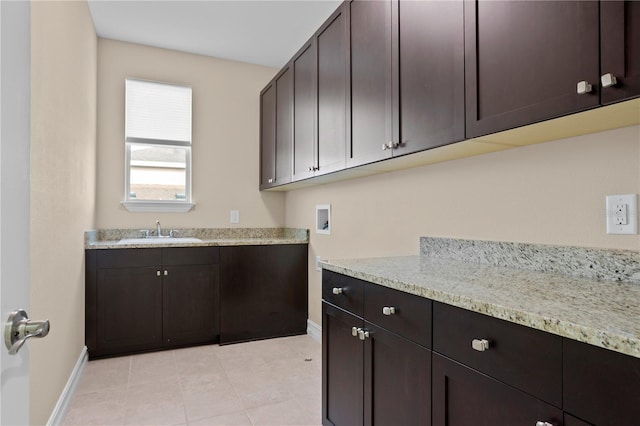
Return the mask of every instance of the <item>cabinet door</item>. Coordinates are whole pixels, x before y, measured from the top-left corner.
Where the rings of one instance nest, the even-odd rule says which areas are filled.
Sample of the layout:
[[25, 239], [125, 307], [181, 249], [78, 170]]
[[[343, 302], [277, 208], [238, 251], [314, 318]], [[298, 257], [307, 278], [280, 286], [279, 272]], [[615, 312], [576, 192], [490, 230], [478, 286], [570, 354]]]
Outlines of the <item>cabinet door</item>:
[[385, 146], [391, 141], [398, 141], [399, 137], [397, 121], [398, 115], [397, 92], [397, 47], [393, 45], [397, 42], [397, 2], [389, 0], [379, 1], [353, 0], [350, 5], [351, 99], [351, 142], [347, 160], [347, 167], [356, 166], [391, 157], [392, 150]]
[[565, 411], [588, 421], [596, 425], [630, 425], [637, 424], [640, 417], [640, 359], [583, 343], [568, 339], [563, 339], [563, 398]]
[[144, 268], [128, 268], [98, 269], [97, 279], [97, 353], [92, 355], [101, 355], [125, 353], [157, 348], [162, 342], [162, 277], [158, 274], [161, 268], [146, 267]]
[[317, 165], [316, 159], [317, 141], [316, 127], [317, 109], [317, 90], [316, 55], [315, 38], [302, 47], [292, 60], [294, 86], [294, 93], [293, 97], [294, 109], [293, 169], [292, 180], [296, 181], [314, 176], [314, 169]]
[[610, 87], [602, 87], [602, 104], [610, 103], [640, 96], [640, 1], [616, 1], [610, 0], [600, 2], [601, 44], [601, 71], [603, 75], [610, 73], [616, 78], [617, 83]]
[[433, 426], [457, 426], [534, 425], [538, 422], [548, 422], [555, 426], [563, 426], [563, 414], [561, 410], [534, 398], [516, 389], [495, 380], [485, 375], [439, 355], [433, 353]]
[[276, 124], [276, 89], [274, 84], [270, 84], [263, 91], [260, 96], [260, 156], [261, 160], [260, 165], [260, 190], [272, 186], [275, 180], [275, 160], [276, 136], [275, 132]]
[[349, 31], [348, 4], [343, 4], [327, 21], [320, 29], [316, 35], [318, 88], [318, 124], [317, 128], [318, 138], [318, 168], [316, 175], [344, 169], [346, 160], [346, 148], [348, 140], [350, 121], [348, 116], [350, 112], [349, 89]]
[[[465, 2], [465, 53], [467, 138], [483, 135], [545, 120], [591, 108], [599, 105], [599, 30], [599, 2], [587, 1], [535, 1], [487, 1]], [[592, 85], [592, 90], [584, 94], [577, 94], [577, 83], [584, 81]]]
[[275, 176], [275, 184], [280, 185], [291, 182], [292, 167], [293, 137], [293, 77], [290, 65], [287, 65], [276, 78], [276, 136], [275, 153], [276, 157]]
[[307, 266], [308, 258], [307, 245], [303, 244], [288, 245], [247, 246], [221, 247], [220, 252], [221, 264], [220, 315], [221, 315], [220, 342], [227, 343], [306, 333], [308, 314], [308, 279]]
[[218, 266], [204, 265], [191, 265], [189, 266], [172, 266], [163, 268], [163, 281], [162, 285], [163, 301], [163, 336], [164, 344], [169, 346], [210, 342], [216, 341], [219, 334], [219, 304], [218, 297], [219, 289]]
[[322, 411], [323, 425], [363, 425], [363, 368], [364, 346], [361, 340], [351, 332], [354, 327], [363, 328], [363, 320], [327, 303], [323, 302], [322, 337]]
[[365, 321], [365, 329], [370, 333], [365, 342], [364, 373], [364, 425], [414, 425], [429, 426], [431, 422], [431, 351]]
[[394, 151], [394, 156], [406, 154], [463, 140], [465, 128], [464, 117], [464, 27], [462, 2], [454, 1], [408, 1], [399, 3], [400, 35], [399, 40], [401, 120], [401, 143]]

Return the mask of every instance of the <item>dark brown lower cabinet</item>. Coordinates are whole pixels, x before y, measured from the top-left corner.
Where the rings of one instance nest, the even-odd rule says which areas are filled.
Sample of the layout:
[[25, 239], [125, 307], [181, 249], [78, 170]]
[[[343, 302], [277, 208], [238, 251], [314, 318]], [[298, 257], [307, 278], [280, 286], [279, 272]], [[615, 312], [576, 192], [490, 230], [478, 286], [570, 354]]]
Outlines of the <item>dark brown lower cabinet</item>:
[[162, 344], [162, 278], [157, 275], [158, 268], [148, 267], [126, 268], [100, 269], [97, 274], [96, 295], [98, 301], [97, 308], [97, 347], [88, 346], [90, 356], [120, 353], [127, 353], [152, 349]]
[[564, 426], [593, 426], [591, 424], [581, 420], [566, 413], [565, 412], [564, 419]]
[[554, 426], [563, 426], [563, 412], [558, 408], [532, 397], [525, 393], [502, 383], [490, 377], [440, 355], [433, 353], [433, 426], [454, 426], [535, 425], [545, 421]]
[[221, 285], [220, 290], [220, 343], [224, 344], [264, 338], [301, 334], [306, 332], [308, 313], [308, 246], [304, 244], [285, 245], [241, 246], [225, 247], [220, 248]]
[[368, 426], [377, 425], [420, 425], [427, 426], [431, 424], [431, 351], [421, 346], [366, 321], [365, 330], [370, 334], [365, 340], [364, 369], [364, 424]]
[[219, 278], [218, 265], [193, 265], [191, 266], [173, 266], [165, 268], [167, 275], [163, 275], [162, 281], [163, 303], [163, 337], [165, 344], [170, 345], [190, 344], [211, 342], [217, 339], [219, 332], [219, 318], [218, 314], [219, 298]]
[[357, 336], [353, 336], [354, 329], [362, 328], [364, 324], [362, 319], [327, 303], [323, 303], [322, 338], [323, 361], [322, 368], [323, 379], [322, 384], [322, 419], [323, 425], [363, 425], [363, 380], [364, 346]]
[[86, 296], [85, 339], [91, 359], [198, 344], [217, 342], [219, 334], [219, 300], [218, 247], [177, 247], [173, 248], [86, 250]]
[[430, 350], [381, 328], [339, 308], [325, 302], [323, 306], [323, 425], [431, 425], [431, 354]]

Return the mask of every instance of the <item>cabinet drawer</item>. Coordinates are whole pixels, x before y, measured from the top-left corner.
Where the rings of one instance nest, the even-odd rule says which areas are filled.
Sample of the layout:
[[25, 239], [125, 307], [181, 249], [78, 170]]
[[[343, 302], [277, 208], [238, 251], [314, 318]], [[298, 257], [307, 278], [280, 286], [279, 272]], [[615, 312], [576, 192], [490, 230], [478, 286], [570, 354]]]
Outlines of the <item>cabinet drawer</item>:
[[628, 425], [637, 424], [640, 417], [640, 359], [564, 338], [563, 347], [564, 404], [565, 411], [596, 425]]
[[161, 263], [161, 248], [151, 248], [145, 249], [134, 248], [130, 249], [114, 249], [96, 250], [97, 254], [97, 268], [117, 268], [140, 267], [159, 267]]
[[322, 275], [323, 279], [322, 298], [326, 301], [350, 312], [360, 317], [363, 317], [364, 289], [365, 282], [361, 280], [323, 269]]
[[366, 320], [426, 347], [431, 348], [431, 335], [432, 301], [421, 297], [367, 282], [364, 288], [364, 316]]
[[[562, 403], [562, 339], [558, 336], [452, 306], [435, 302], [433, 308], [433, 350], [442, 354], [559, 407]], [[474, 339], [479, 340], [486, 339], [490, 346], [484, 351], [476, 350], [471, 346]]]
[[162, 248], [162, 266], [179, 265], [213, 265], [219, 263], [219, 247], [174, 247], [170, 248]]

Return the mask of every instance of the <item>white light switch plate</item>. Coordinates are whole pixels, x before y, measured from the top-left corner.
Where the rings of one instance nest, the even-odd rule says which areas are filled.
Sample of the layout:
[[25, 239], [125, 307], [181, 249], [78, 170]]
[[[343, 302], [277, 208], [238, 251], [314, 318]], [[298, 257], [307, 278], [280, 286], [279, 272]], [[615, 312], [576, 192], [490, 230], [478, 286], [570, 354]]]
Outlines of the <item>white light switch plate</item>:
[[638, 234], [638, 213], [637, 194], [624, 194], [620, 195], [610, 195], [606, 197], [606, 224], [607, 234]]

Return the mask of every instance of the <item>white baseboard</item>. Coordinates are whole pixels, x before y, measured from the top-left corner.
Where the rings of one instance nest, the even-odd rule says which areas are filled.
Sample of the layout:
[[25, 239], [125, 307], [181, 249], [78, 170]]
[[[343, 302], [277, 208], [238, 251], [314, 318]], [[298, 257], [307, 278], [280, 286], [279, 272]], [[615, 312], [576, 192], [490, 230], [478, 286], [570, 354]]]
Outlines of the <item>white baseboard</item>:
[[47, 423], [47, 426], [55, 426], [62, 425], [65, 417], [78, 385], [83, 370], [88, 360], [87, 346], [83, 346], [82, 350], [76, 363], [53, 411]]
[[322, 343], [322, 331], [321, 326], [309, 319], [307, 321], [307, 334], [315, 340], [320, 343]]

